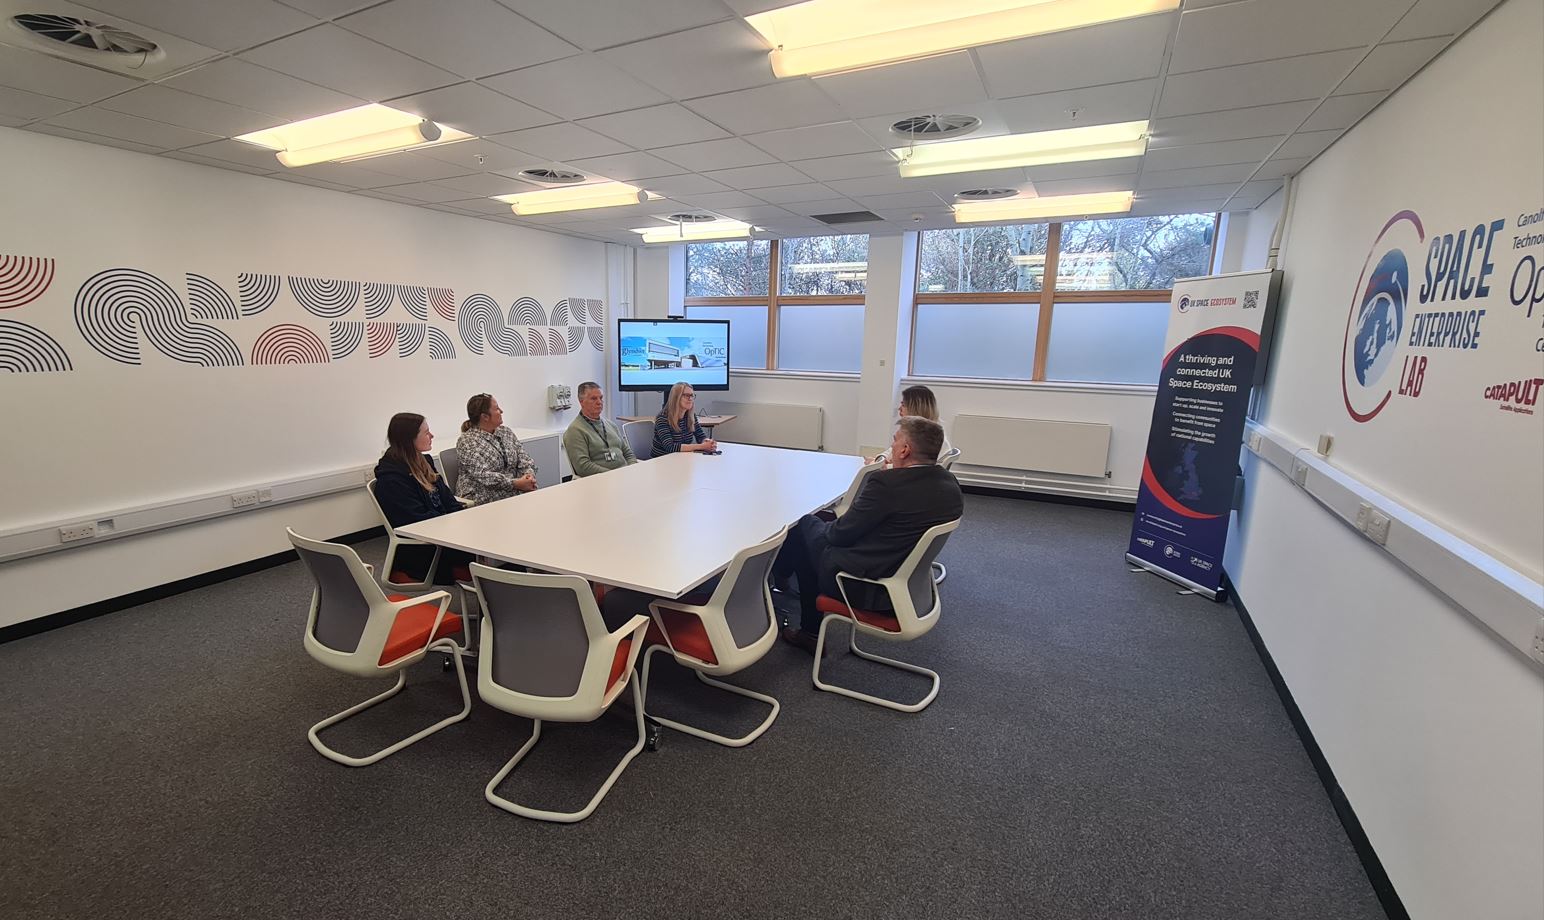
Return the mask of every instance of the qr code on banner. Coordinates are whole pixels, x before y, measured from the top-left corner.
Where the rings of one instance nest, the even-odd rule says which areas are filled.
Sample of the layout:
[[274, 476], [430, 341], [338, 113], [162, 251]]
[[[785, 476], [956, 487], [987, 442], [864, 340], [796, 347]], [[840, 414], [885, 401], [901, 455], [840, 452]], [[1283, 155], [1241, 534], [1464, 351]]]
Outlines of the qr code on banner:
[[1243, 309], [1254, 309], [1258, 307], [1258, 300], [1259, 290], [1253, 290], [1244, 292], [1243, 303]]

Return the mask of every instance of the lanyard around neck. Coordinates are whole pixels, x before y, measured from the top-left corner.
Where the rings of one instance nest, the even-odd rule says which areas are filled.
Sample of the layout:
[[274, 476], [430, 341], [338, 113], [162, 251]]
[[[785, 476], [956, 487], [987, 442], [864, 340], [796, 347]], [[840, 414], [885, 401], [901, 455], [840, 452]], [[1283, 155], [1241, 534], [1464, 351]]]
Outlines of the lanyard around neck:
[[594, 420], [590, 419], [586, 416], [582, 416], [603, 440], [603, 448], [609, 450], [609, 437], [608, 432], [603, 420]]

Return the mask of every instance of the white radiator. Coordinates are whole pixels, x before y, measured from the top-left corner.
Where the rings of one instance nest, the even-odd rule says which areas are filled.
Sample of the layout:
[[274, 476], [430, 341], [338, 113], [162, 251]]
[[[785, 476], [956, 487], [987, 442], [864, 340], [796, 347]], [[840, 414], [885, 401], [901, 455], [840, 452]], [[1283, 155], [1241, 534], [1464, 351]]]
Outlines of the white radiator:
[[961, 449], [961, 464], [1017, 470], [1104, 478], [1107, 474], [1111, 428], [1108, 424], [1054, 420], [965, 415], [957, 415], [949, 432], [951, 443]]
[[821, 407], [781, 404], [727, 402], [714, 402], [709, 414], [738, 416], [734, 421], [716, 427], [713, 433], [714, 437], [727, 442], [815, 450], [823, 450], [823, 411]]

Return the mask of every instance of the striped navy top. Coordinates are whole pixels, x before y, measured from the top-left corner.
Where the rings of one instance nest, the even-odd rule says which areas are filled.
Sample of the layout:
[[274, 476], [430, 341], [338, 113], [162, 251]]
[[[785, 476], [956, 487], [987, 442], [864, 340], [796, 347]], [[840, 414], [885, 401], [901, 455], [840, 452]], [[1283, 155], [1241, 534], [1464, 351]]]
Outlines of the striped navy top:
[[697, 422], [695, 413], [683, 414], [681, 429], [672, 429], [665, 411], [661, 411], [656, 417], [651, 452], [651, 458], [662, 456], [666, 454], [678, 452], [682, 444], [701, 443], [707, 440], [706, 432]]

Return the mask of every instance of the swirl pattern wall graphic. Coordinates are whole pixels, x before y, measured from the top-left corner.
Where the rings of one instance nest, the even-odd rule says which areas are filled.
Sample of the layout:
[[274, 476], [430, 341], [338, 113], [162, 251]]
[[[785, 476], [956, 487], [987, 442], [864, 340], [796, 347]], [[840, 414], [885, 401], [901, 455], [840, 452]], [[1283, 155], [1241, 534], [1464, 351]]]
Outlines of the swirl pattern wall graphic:
[[251, 316], [259, 314], [270, 307], [277, 300], [281, 283], [279, 275], [240, 273], [238, 277], [238, 294], [240, 302], [240, 312], [242, 316]]
[[338, 318], [350, 311], [360, 298], [360, 282], [290, 276], [289, 283], [291, 293], [304, 309], [321, 318]]
[[52, 258], [0, 255], [0, 309], [8, 309], [22, 306], [38, 299], [50, 286], [55, 274], [55, 262]]
[[403, 285], [398, 285], [400, 300], [409, 313], [417, 319], [426, 321], [428, 317], [429, 302], [427, 289], [419, 286]]
[[252, 365], [322, 364], [329, 362], [328, 351], [318, 336], [307, 328], [294, 324], [279, 324], [263, 332], [254, 344], [252, 350]]
[[364, 339], [365, 321], [329, 321], [330, 353], [332, 360], [339, 360], [353, 353]]
[[368, 319], [376, 319], [385, 314], [389, 309], [397, 290], [395, 285], [389, 284], [381, 284], [366, 282], [362, 286], [365, 314]]
[[141, 332], [161, 354], [180, 362], [206, 366], [242, 366], [242, 353], [231, 338], [213, 327], [190, 322], [175, 291], [154, 275], [133, 269], [108, 269], [93, 276], [82, 285], [75, 298], [74, 317], [81, 334], [94, 349], [112, 360], [137, 365], [141, 363], [139, 338]]
[[598, 351], [604, 351], [604, 328], [599, 326], [591, 326], [586, 329], [588, 339], [593, 347]]
[[391, 350], [396, 338], [396, 322], [369, 322], [367, 326], [368, 354], [371, 359], [384, 356]]
[[511, 310], [511, 325], [548, 326], [546, 313], [538, 301], [529, 297], [522, 297], [516, 300]]
[[186, 273], [186, 280], [188, 291], [188, 301], [189, 315], [193, 320], [240, 320], [240, 314], [236, 304], [222, 287], [211, 279], [194, 273]]
[[427, 288], [428, 297], [436, 312], [447, 320], [456, 321], [456, 305], [453, 290], [448, 288]]
[[547, 328], [546, 333], [548, 344], [548, 354], [553, 355], [563, 355], [568, 353], [568, 341], [562, 329], [556, 328]]
[[[569, 311], [570, 301], [566, 299], [557, 302], [554, 306], [551, 315], [551, 325], [556, 326], [566, 326], [570, 324]], [[582, 303], [582, 301], [577, 301], [574, 303]]]
[[566, 329], [567, 346], [566, 352], [571, 353], [579, 349], [585, 340], [586, 335], [586, 331], [584, 327], [573, 326]]
[[427, 323], [397, 323], [396, 338], [399, 357], [406, 358], [416, 353], [424, 342], [427, 327]]
[[[497, 353], [509, 356], [524, 356], [527, 352], [522, 333], [507, 327], [502, 311], [496, 302], [486, 295], [474, 294], [467, 297], [460, 306], [457, 323], [463, 341], [474, 354], [483, 354], [484, 342]], [[510, 325], [515, 325], [515, 310], [512, 306], [509, 318]]]
[[545, 356], [549, 354], [546, 338], [542, 329], [532, 328], [526, 330], [526, 337], [529, 347], [528, 353], [533, 356]]
[[9, 320], [0, 320], [0, 371], [18, 373], [56, 372], [74, 370], [70, 359], [58, 342], [42, 331], [23, 323]]
[[446, 333], [438, 328], [430, 326], [427, 330], [427, 338], [429, 354], [432, 360], [454, 360], [456, 355], [452, 341]]
[[570, 298], [568, 302], [571, 311], [573, 315], [573, 322], [582, 325], [586, 324], [586, 316], [587, 300]]
[[597, 326], [605, 327], [605, 312], [603, 302], [597, 299], [589, 299], [585, 301], [588, 318], [588, 322]]

